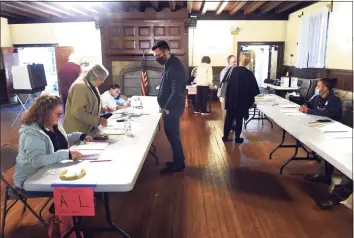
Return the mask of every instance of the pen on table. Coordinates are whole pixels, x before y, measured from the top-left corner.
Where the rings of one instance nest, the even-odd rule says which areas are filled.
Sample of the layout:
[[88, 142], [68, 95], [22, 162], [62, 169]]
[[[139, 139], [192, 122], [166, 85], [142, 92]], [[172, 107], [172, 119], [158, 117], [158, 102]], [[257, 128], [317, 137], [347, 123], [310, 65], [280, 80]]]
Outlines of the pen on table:
[[92, 160], [94, 161], [90, 161], [90, 163], [97, 162], [108, 162], [113, 160]]

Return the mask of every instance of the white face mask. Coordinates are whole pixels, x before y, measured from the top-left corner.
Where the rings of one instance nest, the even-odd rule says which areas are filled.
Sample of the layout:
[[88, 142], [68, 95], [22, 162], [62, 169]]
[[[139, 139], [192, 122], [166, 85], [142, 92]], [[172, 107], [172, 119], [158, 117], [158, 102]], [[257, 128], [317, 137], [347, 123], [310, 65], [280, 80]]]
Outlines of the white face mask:
[[320, 93], [319, 89], [316, 88], [315, 91], [315, 95], [319, 95]]

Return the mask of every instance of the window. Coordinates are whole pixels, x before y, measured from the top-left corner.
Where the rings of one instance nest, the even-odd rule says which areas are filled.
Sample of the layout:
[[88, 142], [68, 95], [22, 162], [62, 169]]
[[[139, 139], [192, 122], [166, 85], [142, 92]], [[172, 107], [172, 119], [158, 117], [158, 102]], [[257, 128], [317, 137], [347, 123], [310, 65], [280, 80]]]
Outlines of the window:
[[309, 16], [305, 15], [301, 16], [300, 31], [298, 45], [298, 55], [296, 65], [297, 68], [325, 68], [326, 50], [327, 42], [328, 26], [329, 14], [328, 9], [329, 8], [325, 7], [318, 12]]

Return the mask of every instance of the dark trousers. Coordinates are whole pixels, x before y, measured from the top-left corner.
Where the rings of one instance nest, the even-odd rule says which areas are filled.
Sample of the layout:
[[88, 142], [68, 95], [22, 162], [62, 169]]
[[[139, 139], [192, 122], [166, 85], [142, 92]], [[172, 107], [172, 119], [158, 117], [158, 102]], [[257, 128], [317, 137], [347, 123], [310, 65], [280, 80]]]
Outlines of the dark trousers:
[[65, 113], [65, 109], [67, 100], [67, 95], [63, 95], [61, 96], [63, 103], [63, 109]]
[[164, 111], [162, 116], [164, 121], [164, 130], [167, 138], [172, 148], [173, 154], [173, 162], [177, 165], [184, 165], [184, 161], [185, 159], [182, 145], [180, 135], [180, 119], [183, 113], [184, 109], [183, 107], [182, 109], [178, 109], [170, 110], [168, 115]]
[[228, 136], [231, 130], [233, 125], [233, 121], [235, 122], [234, 133], [235, 133], [235, 137], [236, 139], [240, 138], [240, 137], [242, 130], [243, 117], [238, 115], [233, 111], [227, 110], [225, 119], [224, 124], [224, 137], [225, 139], [229, 137]]
[[196, 109], [197, 111], [201, 111], [201, 113], [205, 113], [207, 112], [206, 108], [207, 106], [209, 90], [209, 86], [197, 86], [197, 91], [196, 102], [197, 104]]

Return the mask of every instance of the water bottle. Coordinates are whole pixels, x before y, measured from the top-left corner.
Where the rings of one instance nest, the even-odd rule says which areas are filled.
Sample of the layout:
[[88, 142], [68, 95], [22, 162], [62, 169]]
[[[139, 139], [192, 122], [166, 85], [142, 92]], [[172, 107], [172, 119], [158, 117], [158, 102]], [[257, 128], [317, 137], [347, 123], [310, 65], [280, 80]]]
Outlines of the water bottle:
[[124, 129], [125, 135], [130, 136], [132, 135], [131, 121], [131, 117], [129, 114], [128, 117], [125, 121], [124, 124]]

